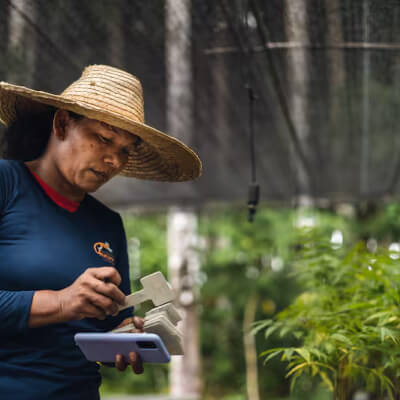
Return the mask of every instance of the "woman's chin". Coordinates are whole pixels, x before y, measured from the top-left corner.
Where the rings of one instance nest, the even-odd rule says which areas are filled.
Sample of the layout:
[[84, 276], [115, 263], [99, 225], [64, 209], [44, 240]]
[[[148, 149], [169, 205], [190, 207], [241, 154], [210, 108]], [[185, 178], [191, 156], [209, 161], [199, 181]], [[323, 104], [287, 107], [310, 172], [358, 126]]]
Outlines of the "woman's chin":
[[85, 182], [85, 184], [81, 185], [80, 184], [80, 189], [87, 193], [92, 193], [96, 191], [105, 183], [102, 182], [96, 181], [94, 181]]

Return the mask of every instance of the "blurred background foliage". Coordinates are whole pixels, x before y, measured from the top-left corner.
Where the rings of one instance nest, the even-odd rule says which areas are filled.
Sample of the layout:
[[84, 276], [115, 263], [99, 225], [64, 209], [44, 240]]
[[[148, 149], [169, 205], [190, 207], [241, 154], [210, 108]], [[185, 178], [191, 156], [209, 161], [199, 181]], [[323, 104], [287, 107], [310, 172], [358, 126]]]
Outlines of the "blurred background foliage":
[[[201, 256], [202, 266], [196, 281], [200, 294], [198, 308], [200, 318], [203, 391], [204, 399], [246, 399], [246, 366], [243, 342], [243, 323], [245, 310], [250, 298], [256, 298], [256, 321], [270, 319], [295, 302], [297, 297], [312, 287], [317, 290], [336, 291], [334, 283], [326, 280], [323, 287], [305, 279], [299, 279], [293, 274], [295, 262], [303, 256], [304, 248], [316, 242], [316, 238], [330, 245], [319, 252], [319, 256], [328, 255], [327, 248], [340, 254], [361, 240], [367, 252], [372, 254], [380, 249], [390, 249], [393, 255], [400, 250], [400, 205], [393, 203], [378, 209], [366, 203], [358, 206], [342, 205], [331, 210], [311, 209], [273, 209], [265, 206], [261, 207], [253, 224], [247, 222], [245, 209], [236, 207], [217, 207], [200, 212], [200, 242], [198, 250]], [[140, 289], [139, 277], [157, 270], [167, 274], [166, 230], [167, 218], [165, 213], [138, 213], [123, 213], [124, 222], [130, 249], [132, 290]], [[330, 399], [333, 395], [319, 383], [306, 375], [299, 379], [291, 394], [286, 377], [286, 365], [276, 357], [265, 364], [263, 356], [258, 361], [258, 376], [261, 399]], [[168, 368], [164, 366], [146, 366], [146, 374], [137, 377], [130, 372], [119, 373], [109, 368], [103, 368], [103, 393], [168, 393]], [[257, 354], [272, 348], [298, 346], [300, 342], [293, 336], [276, 334], [267, 336], [262, 333], [256, 335]], [[311, 264], [304, 258], [303, 267], [306, 273]], [[142, 316], [147, 309], [143, 305], [136, 313]], [[397, 258], [391, 260], [390, 268], [394, 269], [397, 263]], [[322, 269], [322, 260], [316, 262]], [[305, 230], [310, 236], [304, 237]]]

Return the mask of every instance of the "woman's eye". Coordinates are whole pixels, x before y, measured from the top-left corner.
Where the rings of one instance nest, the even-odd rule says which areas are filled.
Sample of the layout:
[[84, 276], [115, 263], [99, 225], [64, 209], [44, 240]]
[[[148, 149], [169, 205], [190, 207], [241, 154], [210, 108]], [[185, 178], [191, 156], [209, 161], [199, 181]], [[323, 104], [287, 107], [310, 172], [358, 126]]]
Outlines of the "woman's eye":
[[109, 143], [110, 141], [109, 139], [104, 137], [100, 135], [98, 135], [99, 139], [104, 143]]

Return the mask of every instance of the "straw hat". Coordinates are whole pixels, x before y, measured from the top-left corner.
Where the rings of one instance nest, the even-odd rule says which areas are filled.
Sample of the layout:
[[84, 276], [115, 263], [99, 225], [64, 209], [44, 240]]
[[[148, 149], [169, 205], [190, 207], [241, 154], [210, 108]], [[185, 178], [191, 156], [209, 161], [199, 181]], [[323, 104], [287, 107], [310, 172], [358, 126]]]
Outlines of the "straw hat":
[[9, 125], [20, 115], [27, 111], [34, 112], [40, 112], [48, 106], [68, 110], [92, 119], [95, 119], [125, 130], [139, 136], [142, 140], [131, 152], [126, 166], [120, 174], [125, 176], [160, 181], [185, 181], [195, 179], [201, 175], [201, 162], [197, 154], [180, 141], [144, 123], [144, 109], [142, 89], [140, 81], [131, 74], [116, 68], [104, 65], [92, 65], [85, 68], [80, 78], [72, 84], [59, 95], [38, 91], [0, 81], [0, 119], [5, 125]]

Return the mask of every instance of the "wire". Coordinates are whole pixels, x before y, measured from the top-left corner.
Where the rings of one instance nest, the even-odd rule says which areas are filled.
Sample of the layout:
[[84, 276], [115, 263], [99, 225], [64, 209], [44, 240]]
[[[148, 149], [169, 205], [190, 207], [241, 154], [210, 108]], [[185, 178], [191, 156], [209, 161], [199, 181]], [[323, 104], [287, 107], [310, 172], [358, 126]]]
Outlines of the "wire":
[[255, 147], [255, 143], [254, 120], [254, 103], [256, 99], [252, 86], [248, 86], [249, 110], [249, 142], [250, 152], [251, 174], [251, 181], [256, 183], [256, 164]]
[[241, 55], [247, 57], [247, 62], [243, 64], [247, 67], [245, 72], [246, 74], [245, 87], [248, 93], [249, 113], [249, 145], [251, 176], [251, 180], [248, 189], [248, 221], [253, 223], [256, 210], [256, 208], [259, 202], [260, 187], [256, 180], [256, 167], [255, 144], [254, 115], [254, 104], [256, 99], [249, 70], [250, 65], [253, 63], [253, 52], [248, 21], [249, 15], [249, 2], [247, 0], [244, 8], [245, 12], [241, 22], [245, 24], [245, 30], [248, 41], [245, 55], [242, 51]]
[[249, 222], [253, 222], [257, 207], [259, 200], [260, 187], [256, 180], [256, 171], [255, 148], [254, 119], [254, 103], [256, 98], [254, 94], [253, 90], [251, 86], [248, 87], [249, 105], [249, 138], [250, 152], [251, 174], [251, 182], [249, 183], [248, 196], [248, 218]]

